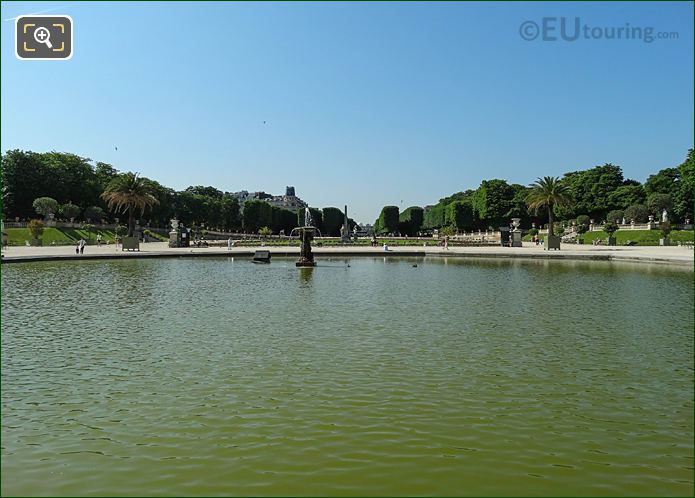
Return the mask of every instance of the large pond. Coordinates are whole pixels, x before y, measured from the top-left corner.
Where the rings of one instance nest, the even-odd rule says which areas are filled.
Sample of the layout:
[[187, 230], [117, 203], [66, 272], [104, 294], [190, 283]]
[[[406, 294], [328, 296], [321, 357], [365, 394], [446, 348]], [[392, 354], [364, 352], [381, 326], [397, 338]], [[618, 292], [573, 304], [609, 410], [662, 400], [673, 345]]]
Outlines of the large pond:
[[260, 495], [693, 495], [693, 272], [663, 267], [593, 263], [497, 261], [450, 259], [325, 259], [318, 268], [297, 270], [290, 260], [275, 259], [271, 265], [253, 265], [246, 259], [223, 258], [37, 263], [2, 266], [2, 494]]

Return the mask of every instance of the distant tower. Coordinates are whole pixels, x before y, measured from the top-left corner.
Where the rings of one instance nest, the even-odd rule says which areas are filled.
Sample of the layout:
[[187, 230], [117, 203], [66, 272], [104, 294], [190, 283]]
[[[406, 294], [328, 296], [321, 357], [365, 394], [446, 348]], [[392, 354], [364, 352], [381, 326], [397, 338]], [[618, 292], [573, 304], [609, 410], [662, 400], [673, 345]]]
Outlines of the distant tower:
[[286, 189], [286, 193], [285, 195], [289, 197], [289, 196], [294, 197], [295, 195], [295, 188], [292, 186], [287, 186]]

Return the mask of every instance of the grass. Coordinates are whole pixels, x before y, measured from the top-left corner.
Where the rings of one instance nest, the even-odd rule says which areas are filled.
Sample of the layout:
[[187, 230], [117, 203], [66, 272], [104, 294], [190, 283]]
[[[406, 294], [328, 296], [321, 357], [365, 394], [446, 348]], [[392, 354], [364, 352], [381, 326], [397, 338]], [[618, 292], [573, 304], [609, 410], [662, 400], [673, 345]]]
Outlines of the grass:
[[[108, 242], [113, 243], [115, 238], [115, 232], [107, 230], [96, 229], [90, 232], [82, 229], [64, 228], [58, 228], [50, 227], [44, 229], [42, 237], [43, 245], [71, 245], [83, 238], [90, 244], [96, 244], [96, 238], [97, 234], [101, 234], [102, 242]], [[26, 239], [30, 241], [34, 238], [28, 228], [6, 228], [8, 235], [8, 244], [16, 246], [25, 244]]]
[[[629, 240], [640, 246], [654, 246], [659, 245], [659, 240], [662, 236], [660, 230], [619, 230], [614, 234], [617, 245], [626, 245]], [[672, 231], [669, 238], [672, 243], [693, 241], [693, 231]], [[593, 232], [588, 232], [583, 235], [585, 244], [592, 244], [592, 240], [601, 239], [606, 241], [608, 236], [604, 231], [595, 231]]]

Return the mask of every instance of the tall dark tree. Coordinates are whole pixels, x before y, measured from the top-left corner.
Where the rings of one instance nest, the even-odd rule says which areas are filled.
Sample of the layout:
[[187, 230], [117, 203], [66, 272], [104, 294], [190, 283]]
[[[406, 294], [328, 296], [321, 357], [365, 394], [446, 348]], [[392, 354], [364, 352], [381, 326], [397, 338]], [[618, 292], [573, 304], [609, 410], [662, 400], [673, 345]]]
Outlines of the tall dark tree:
[[402, 234], [406, 234], [410, 236], [416, 236], [422, 227], [424, 219], [424, 213], [423, 208], [416, 206], [409, 207], [399, 214], [399, 230]]
[[339, 209], [335, 207], [326, 207], [322, 209], [323, 217], [323, 224], [325, 232], [324, 235], [334, 237], [340, 235], [340, 229], [344, 222], [344, 213]]
[[679, 173], [679, 181], [672, 195], [673, 203], [673, 210], [677, 218], [684, 221], [685, 219], [693, 220], [693, 193], [695, 178], [694, 172], [695, 160], [693, 149], [689, 149], [686, 160], [678, 167]]
[[446, 210], [446, 218], [447, 222], [446, 224], [455, 228], [460, 231], [469, 231], [473, 229], [475, 221], [473, 208], [471, 202], [465, 201], [455, 201], [447, 205]]
[[264, 201], [254, 199], [248, 201], [244, 204], [243, 217], [243, 227], [245, 232], [250, 233], [256, 233], [262, 227], [266, 226], [270, 227], [272, 224], [272, 206], [268, 203]]
[[375, 224], [375, 230], [378, 226], [378, 233], [394, 233], [398, 231], [399, 217], [399, 208], [396, 206], [384, 206], [382, 209], [379, 217]]

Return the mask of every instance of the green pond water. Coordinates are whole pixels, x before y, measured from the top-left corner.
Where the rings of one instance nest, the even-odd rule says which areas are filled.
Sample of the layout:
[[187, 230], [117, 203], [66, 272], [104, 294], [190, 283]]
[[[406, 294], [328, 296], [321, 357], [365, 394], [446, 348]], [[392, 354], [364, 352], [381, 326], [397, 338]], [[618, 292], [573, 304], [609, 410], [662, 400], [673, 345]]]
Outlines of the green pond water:
[[295, 269], [292, 260], [274, 259], [271, 265], [252, 265], [248, 259], [221, 258], [37, 263], [2, 266], [2, 494], [123, 495], [693, 495], [693, 272], [668, 267], [584, 262], [535, 262], [446, 259], [322, 259], [315, 269]]

